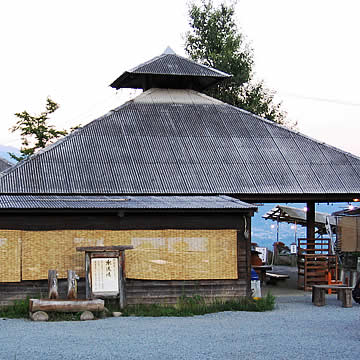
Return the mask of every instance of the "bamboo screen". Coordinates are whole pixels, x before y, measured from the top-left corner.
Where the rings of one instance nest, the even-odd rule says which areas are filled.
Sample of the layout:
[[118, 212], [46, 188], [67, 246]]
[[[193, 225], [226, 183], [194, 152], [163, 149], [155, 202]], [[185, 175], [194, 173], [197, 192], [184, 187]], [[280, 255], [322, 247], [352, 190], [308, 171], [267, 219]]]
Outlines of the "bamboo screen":
[[0, 282], [17, 282], [21, 281], [21, 231], [5, 230], [0, 230]]
[[[102, 230], [60, 230], [58, 231], [21, 231], [22, 247], [22, 280], [30, 280], [47, 279], [49, 269], [57, 269], [60, 278], [66, 278], [68, 269], [75, 270], [79, 276], [84, 277], [84, 253], [76, 252], [76, 247], [89, 246], [134, 245], [134, 250], [126, 250], [126, 278], [157, 280], [187, 280], [210, 279], [237, 279], [237, 230], [128, 230], [124, 231]], [[0, 275], [0, 282], [21, 280], [4, 280]], [[21, 257], [18, 253], [18, 263]]]
[[341, 250], [344, 252], [360, 252], [360, 217], [354, 216], [346, 216], [338, 218], [338, 239], [341, 245]]

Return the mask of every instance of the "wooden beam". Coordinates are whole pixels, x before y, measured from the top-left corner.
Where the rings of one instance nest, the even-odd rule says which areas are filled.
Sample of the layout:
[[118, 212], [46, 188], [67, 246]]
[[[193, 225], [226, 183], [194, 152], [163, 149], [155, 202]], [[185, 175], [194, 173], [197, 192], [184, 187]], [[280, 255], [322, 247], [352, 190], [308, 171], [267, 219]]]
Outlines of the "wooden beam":
[[306, 214], [307, 224], [307, 238], [310, 239], [314, 239], [315, 237], [315, 202], [311, 201], [310, 201], [308, 202], [307, 203], [307, 210]]

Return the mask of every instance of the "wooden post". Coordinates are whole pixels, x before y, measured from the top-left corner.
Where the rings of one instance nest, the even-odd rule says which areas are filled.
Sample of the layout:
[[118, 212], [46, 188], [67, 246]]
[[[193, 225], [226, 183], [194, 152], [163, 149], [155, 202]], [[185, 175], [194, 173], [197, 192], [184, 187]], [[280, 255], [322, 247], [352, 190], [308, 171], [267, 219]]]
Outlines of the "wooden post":
[[315, 237], [315, 203], [314, 201], [310, 201], [308, 202], [307, 203], [307, 210], [306, 214], [307, 226], [307, 238], [310, 239], [314, 239]]
[[349, 289], [345, 289], [341, 291], [343, 292], [342, 299], [342, 306], [346, 308], [348, 308], [352, 307], [352, 289], [351, 288]]
[[90, 270], [90, 254], [87, 252], [85, 252], [85, 276], [86, 294], [86, 299], [90, 299], [91, 297], [91, 290], [90, 275], [91, 277]]
[[312, 298], [314, 305], [319, 306], [324, 306], [325, 304], [325, 289], [320, 288], [315, 286], [314, 285], [312, 290], [313, 292], [312, 294]]
[[70, 299], [77, 299], [77, 281], [79, 278], [73, 270], [68, 270], [67, 275], [67, 298]]
[[123, 309], [126, 305], [125, 283], [124, 276], [123, 268], [124, 264], [124, 251], [120, 251], [119, 256], [118, 267], [119, 265], [119, 280], [118, 278], [119, 284], [119, 303], [120, 309]]
[[58, 291], [58, 287], [57, 270], [48, 270], [48, 295], [49, 299], [58, 299], [59, 296]]

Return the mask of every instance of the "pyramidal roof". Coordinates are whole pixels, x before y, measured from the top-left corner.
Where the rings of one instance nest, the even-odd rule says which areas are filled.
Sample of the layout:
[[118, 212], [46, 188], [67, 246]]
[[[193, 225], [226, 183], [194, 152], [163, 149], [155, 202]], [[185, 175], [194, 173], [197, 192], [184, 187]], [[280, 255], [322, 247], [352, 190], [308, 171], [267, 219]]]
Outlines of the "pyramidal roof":
[[0, 179], [0, 194], [54, 194], [113, 195], [117, 194], [150, 195], [213, 195], [222, 194], [235, 195], [244, 200], [282, 199], [286, 201], [315, 199], [319, 201], [341, 201], [360, 196], [360, 158], [324, 144], [281, 126], [192, 90], [170, 89], [152, 89], [74, 132], [4, 172]]
[[169, 46], [164, 53], [130, 70], [125, 72], [109, 86], [116, 88], [140, 88], [146, 90], [150, 88], [169, 88], [192, 89], [202, 91], [210, 87], [227, 78], [232, 76], [220, 71], [197, 63], [193, 61], [177, 55]]
[[[0, 174], [0, 194], [19, 195], [169, 195], [233, 195], [245, 201], [347, 201], [360, 197], [360, 158], [315, 140], [243, 110], [221, 102], [194, 90], [178, 88], [151, 88], [132, 100], [97, 119]], [[174, 62], [173, 54], [164, 54], [136, 68], [143, 73], [156, 62], [161, 61], [154, 69], [162, 67], [168, 71], [168, 85], [172, 84], [172, 73], [180, 73], [180, 69], [171, 70]], [[198, 65], [190, 62], [194, 72]], [[212, 71], [199, 65], [201, 71]]]

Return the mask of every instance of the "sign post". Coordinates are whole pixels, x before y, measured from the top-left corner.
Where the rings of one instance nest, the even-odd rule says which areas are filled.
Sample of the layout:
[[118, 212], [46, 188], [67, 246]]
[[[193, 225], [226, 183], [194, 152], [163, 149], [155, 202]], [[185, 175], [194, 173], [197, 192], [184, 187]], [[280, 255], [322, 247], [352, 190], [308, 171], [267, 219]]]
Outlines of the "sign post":
[[77, 247], [76, 250], [85, 252], [85, 268], [86, 290], [86, 299], [101, 298], [119, 298], [119, 304], [121, 309], [125, 307], [126, 303], [125, 285], [124, 266], [124, 254], [125, 250], [133, 249], [133, 246], [128, 245], [126, 246], [106, 246], [84, 247]]

